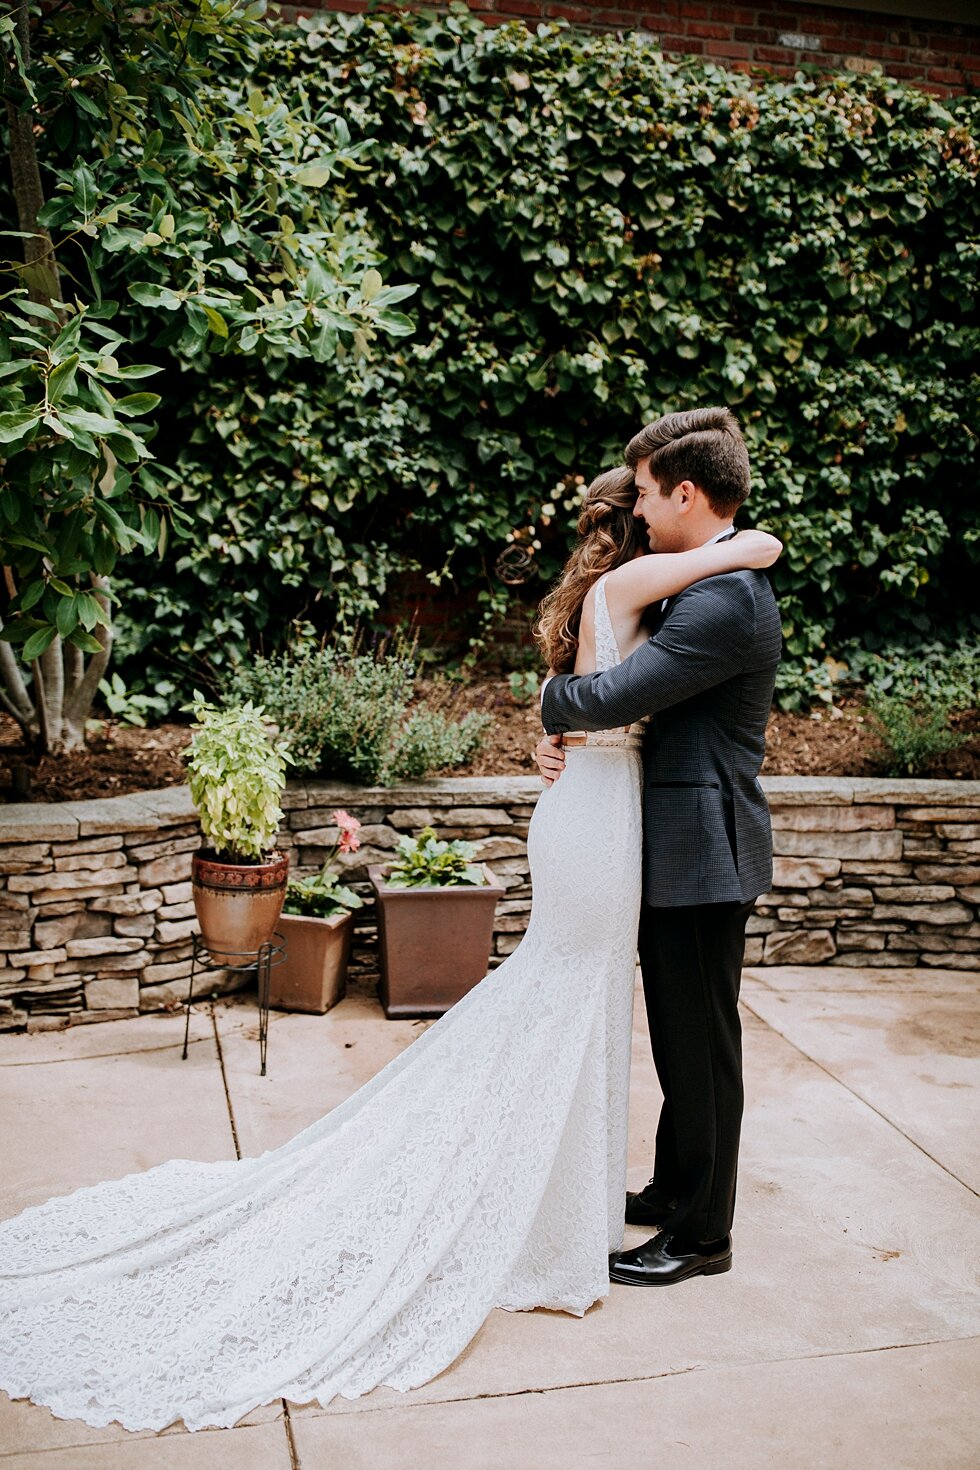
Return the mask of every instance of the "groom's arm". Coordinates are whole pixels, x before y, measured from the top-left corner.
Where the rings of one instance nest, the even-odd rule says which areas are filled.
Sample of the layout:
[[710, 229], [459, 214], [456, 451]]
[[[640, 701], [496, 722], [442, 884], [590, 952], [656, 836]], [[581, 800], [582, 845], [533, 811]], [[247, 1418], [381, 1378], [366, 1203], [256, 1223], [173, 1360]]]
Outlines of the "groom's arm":
[[574, 730], [603, 730], [625, 725], [687, 699], [736, 675], [744, 666], [755, 636], [756, 614], [754, 593], [739, 574], [699, 582], [679, 596], [659, 632], [613, 670], [589, 675], [558, 675], [549, 680], [542, 694], [542, 722], [548, 735]]

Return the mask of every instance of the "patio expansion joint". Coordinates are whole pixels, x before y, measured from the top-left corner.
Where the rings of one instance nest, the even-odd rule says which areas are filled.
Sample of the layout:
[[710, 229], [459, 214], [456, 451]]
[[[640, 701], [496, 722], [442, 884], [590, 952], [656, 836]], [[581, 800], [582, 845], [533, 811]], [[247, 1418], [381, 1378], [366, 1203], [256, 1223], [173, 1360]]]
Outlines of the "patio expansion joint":
[[980, 1198], [980, 1192], [946, 1165], [853, 1087], [788, 1036], [770, 1021], [753, 1008], [750, 999], [742, 997], [741, 1001], [756, 1020], [776, 1034], [800, 1055], [877, 1116], [890, 1128], [952, 1179], [976, 1198]]
[[301, 1470], [301, 1461], [296, 1447], [289, 1402], [283, 1399], [284, 1421], [283, 1419], [291, 1470]]
[[[125, 1048], [119, 1051], [114, 1051], [73, 1056], [26, 1059], [22, 1061], [0, 1062], [0, 1068], [39, 1067], [81, 1063], [128, 1056], [150, 1055], [160, 1052], [181, 1049], [183, 1042], [178, 1040], [151, 1047]], [[207, 1037], [190, 1037], [188, 1043], [188, 1048], [198, 1046], [207, 1041]]]
[[[431, 1399], [411, 1405], [387, 1404], [346, 1411], [347, 1414], [400, 1412], [404, 1407], [422, 1410], [449, 1405], [557, 1394], [575, 1390], [652, 1383], [698, 1373], [708, 1373], [738, 1368], [770, 1367], [858, 1357], [885, 1352], [898, 1352], [957, 1343], [980, 1343], [980, 1337], [971, 1334], [967, 1336], [881, 1344], [860, 1348], [835, 1350], [780, 1358], [748, 1359], [742, 1361], [693, 1364], [657, 1373], [608, 1378], [579, 1380], [568, 1383], [464, 1395], [450, 1398]], [[342, 1410], [336, 1417], [347, 1417]], [[314, 1417], [332, 1417], [324, 1413]]]
[[211, 1021], [219, 1066], [226, 1102], [232, 1139], [235, 1151], [236, 1159], [241, 1160], [242, 1157], [233, 1106], [229, 1087], [215, 1008], [213, 1003], [209, 1003], [209, 1013]]

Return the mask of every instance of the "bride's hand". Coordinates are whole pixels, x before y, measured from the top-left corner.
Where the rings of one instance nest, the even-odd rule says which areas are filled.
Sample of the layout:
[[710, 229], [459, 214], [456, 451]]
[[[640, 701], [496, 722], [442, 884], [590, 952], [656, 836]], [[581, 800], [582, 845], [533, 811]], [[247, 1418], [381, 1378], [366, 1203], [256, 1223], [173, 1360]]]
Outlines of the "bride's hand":
[[740, 565], [748, 569], [760, 569], [769, 567], [777, 560], [783, 549], [783, 543], [776, 537], [758, 530], [739, 531], [730, 544], [733, 551], [738, 557]]

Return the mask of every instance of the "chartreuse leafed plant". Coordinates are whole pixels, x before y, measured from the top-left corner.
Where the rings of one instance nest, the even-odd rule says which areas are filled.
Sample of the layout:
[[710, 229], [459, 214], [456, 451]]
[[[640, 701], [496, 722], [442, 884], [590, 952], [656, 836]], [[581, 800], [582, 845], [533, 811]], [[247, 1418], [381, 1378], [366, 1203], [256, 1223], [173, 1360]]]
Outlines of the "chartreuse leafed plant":
[[447, 841], [437, 839], [434, 829], [426, 826], [415, 839], [403, 835], [398, 844], [399, 860], [389, 869], [384, 881], [388, 888], [479, 886], [486, 884], [486, 876], [482, 868], [473, 861], [476, 853], [476, 845], [461, 840]]
[[198, 693], [190, 709], [196, 722], [187, 757], [188, 782], [192, 800], [197, 808], [204, 840], [218, 858], [237, 865], [263, 861], [273, 848], [283, 813], [278, 803], [285, 785], [285, 770], [291, 759], [287, 743], [268, 734], [262, 707], [249, 703], [217, 709]]
[[[170, 535], [234, 560], [222, 522], [185, 490], [175, 448], [181, 436], [212, 462], [223, 458], [230, 384], [256, 406], [289, 365], [309, 359], [322, 392], [341, 353], [366, 354], [374, 337], [405, 335], [412, 323], [394, 308], [414, 287], [384, 285], [378, 255], [345, 198], [343, 182], [365, 153], [339, 110], [311, 98], [287, 73], [258, 81], [269, 39], [261, 4], [200, 0], [192, 6], [136, 4], [134, 0], [91, 0], [84, 5], [46, 6], [21, 0], [0, 16], [0, 76], [12, 193], [3, 182], [2, 214], [18, 223], [6, 236], [5, 296], [0, 345], [0, 704], [43, 749], [71, 748], [84, 740], [85, 719], [111, 653], [118, 558], [135, 552], [165, 556]], [[193, 426], [174, 427], [190, 404]], [[153, 392], [143, 391], [138, 381], [153, 376]], [[169, 574], [182, 574], [179, 553]]]
[[365, 360], [349, 355], [339, 376], [297, 361], [274, 381], [243, 375], [228, 358], [205, 365], [174, 343], [173, 407], [182, 502], [197, 517], [122, 634], [143, 670], [243, 657], [251, 640], [276, 648], [292, 618], [361, 618], [383, 599], [392, 570], [411, 560], [503, 613], [517, 595], [536, 602], [565, 558], [584, 480], [619, 459], [629, 434], [666, 409], [728, 403], [743, 422], [754, 467], [754, 489], [742, 520], [778, 531], [787, 548], [772, 574], [786, 629], [786, 698], [807, 697], [848, 643], [880, 649], [935, 637], [978, 637], [972, 594], [980, 567], [975, 488], [980, 436], [980, 95], [939, 99], [883, 76], [746, 76], [700, 61], [665, 60], [647, 40], [516, 24], [487, 27], [459, 7], [445, 14], [323, 14], [297, 28], [270, 26], [251, 85], [280, 89], [291, 105], [337, 112], [366, 147], [344, 178], [349, 200], [389, 261], [391, 278], [417, 281], [416, 334]]

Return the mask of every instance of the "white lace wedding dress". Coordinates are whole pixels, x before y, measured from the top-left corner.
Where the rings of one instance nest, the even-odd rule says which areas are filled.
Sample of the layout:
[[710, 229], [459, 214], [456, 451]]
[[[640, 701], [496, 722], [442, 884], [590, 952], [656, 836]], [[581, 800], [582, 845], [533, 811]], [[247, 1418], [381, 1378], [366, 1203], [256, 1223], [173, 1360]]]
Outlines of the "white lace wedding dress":
[[[494, 1307], [521, 1311], [543, 1306], [579, 1315], [609, 1291], [607, 1253], [622, 1246], [631, 1019], [641, 860], [639, 736], [568, 750], [565, 773], [538, 801], [528, 839], [534, 894], [531, 922], [519, 949], [358, 1093], [282, 1146], [255, 1158], [213, 1163], [178, 1160], [45, 1202], [0, 1225], [0, 1388], [91, 1424], [158, 1430], [181, 1418], [189, 1429], [231, 1425], [253, 1408], [279, 1398], [302, 1402], [361, 1395], [382, 1384], [404, 1391], [428, 1381], [455, 1360]], [[618, 657], [600, 585], [596, 601], [597, 667], [610, 667]]]

